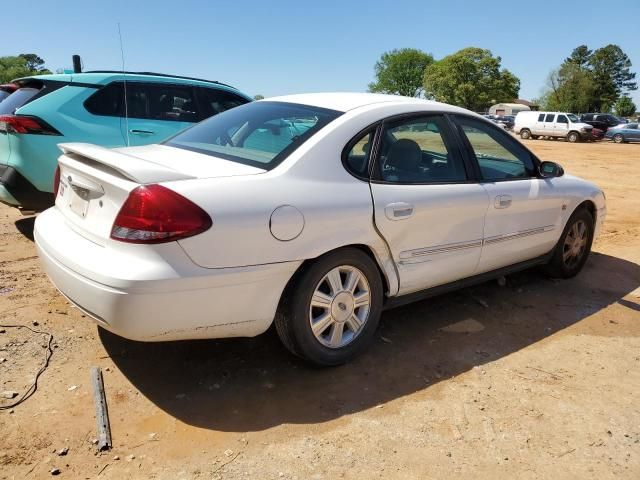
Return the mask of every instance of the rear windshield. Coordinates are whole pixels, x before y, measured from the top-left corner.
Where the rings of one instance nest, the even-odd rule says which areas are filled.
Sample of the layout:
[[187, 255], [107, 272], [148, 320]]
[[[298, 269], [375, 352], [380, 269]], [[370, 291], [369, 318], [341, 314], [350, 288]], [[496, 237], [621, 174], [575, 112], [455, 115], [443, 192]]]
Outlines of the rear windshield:
[[193, 151], [269, 170], [276, 166], [319, 130], [338, 117], [342, 112], [303, 105], [280, 102], [253, 102], [223, 112], [202, 122], [166, 141], [166, 145]]
[[0, 103], [0, 114], [13, 114], [17, 109], [21, 107], [26, 103], [39, 92], [39, 89], [33, 88], [20, 88], [7, 97], [7, 98]]

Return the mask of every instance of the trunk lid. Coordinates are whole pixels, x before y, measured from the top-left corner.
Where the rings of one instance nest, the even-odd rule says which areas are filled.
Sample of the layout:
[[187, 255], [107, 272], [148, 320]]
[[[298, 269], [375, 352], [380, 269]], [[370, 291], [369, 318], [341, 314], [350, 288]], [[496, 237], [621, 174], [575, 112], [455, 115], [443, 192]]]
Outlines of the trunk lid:
[[139, 147], [118, 149], [109, 149], [91, 144], [72, 143], [59, 145], [64, 154], [59, 158], [60, 180], [55, 204], [65, 217], [69, 226], [82, 236], [100, 245], [105, 245], [109, 240], [114, 221], [130, 192], [141, 185], [200, 178], [206, 178], [259, 173], [264, 170], [194, 153], [209, 161], [208, 165], [193, 157], [191, 153], [169, 147], [153, 146], [158, 148]]

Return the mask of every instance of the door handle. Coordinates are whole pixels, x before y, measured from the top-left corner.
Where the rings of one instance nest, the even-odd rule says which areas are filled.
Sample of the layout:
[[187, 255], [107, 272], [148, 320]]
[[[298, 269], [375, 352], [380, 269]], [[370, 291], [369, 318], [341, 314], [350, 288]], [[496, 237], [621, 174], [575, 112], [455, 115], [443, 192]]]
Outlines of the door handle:
[[512, 203], [512, 199], [511, 195], [497, 195], [494, 202], [494, 206], [497, 210], [498, 209], [508, 208]]
[[413, 215], [414, 211], [414, 205], [404, 202], [398, 202], [396, 203], [391, 203], [385, 207], [385, 214], [387, 218], [394, 221], [401, 220], [409, 218]]
[[128, 131], [130, 132], [130, 133], [138, 135], [151, 135], [155, 133], [152, 131], [136, 129], [132, 129]]

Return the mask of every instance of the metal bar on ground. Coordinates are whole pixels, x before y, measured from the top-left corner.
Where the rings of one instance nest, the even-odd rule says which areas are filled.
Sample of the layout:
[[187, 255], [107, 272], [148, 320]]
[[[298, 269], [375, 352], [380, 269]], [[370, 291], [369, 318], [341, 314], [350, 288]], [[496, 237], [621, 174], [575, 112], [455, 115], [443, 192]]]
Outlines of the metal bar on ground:
[[92, 367], [91, 372], [96, 413], [98, 440], [98, 451], [109, 450], [112, 446], [111, 435], [104, 386], [102, 373], [100, 367]]

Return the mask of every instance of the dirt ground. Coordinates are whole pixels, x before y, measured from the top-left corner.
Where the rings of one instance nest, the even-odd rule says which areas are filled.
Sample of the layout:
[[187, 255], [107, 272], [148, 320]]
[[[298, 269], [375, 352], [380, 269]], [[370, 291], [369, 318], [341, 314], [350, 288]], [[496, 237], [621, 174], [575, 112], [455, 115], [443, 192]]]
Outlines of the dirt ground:
[[[99, 330], [57, 293], [40, 269], [32, 237], [33, 219], [0, 206], [0, 324], [26, 324], [53, 333], [54, 353], [34, 395], [15, 409], [0, 411], [0, 479], [48, 478], [52, 468], [60, 468], [60, 478], [257, 479], [415, 478], [426, 479], [477, 479], [640, 478], [640, 145], [582, 144], [538, 140], [526, 142], [542, 159], [559, 161], [568, 172], [597, 182], [606, 192], [609, 212], [605, 227], [583, 272], [575, 280], [553, 281], [534, 271], [511, 276], [503, 287], [493, 282], [386, 312], [375, 344], [366, 354], [344, 367], [320, 370], [307, 367], [284, 351], [273, 331], [254, 339], [148, 344], [131, 342]], [[7, 328], [0, 336], [0, 391], [25, 391], [44, 356], [43, 336]], [[114, 446], [112, 451], [98, 454], [92, 442], [96, 429], [89, 367], [103, 368]], [[464, 332], [448, 331], [447, 327], [463, 321]], [[68, 447], [65, 457], [56, 451]]]

